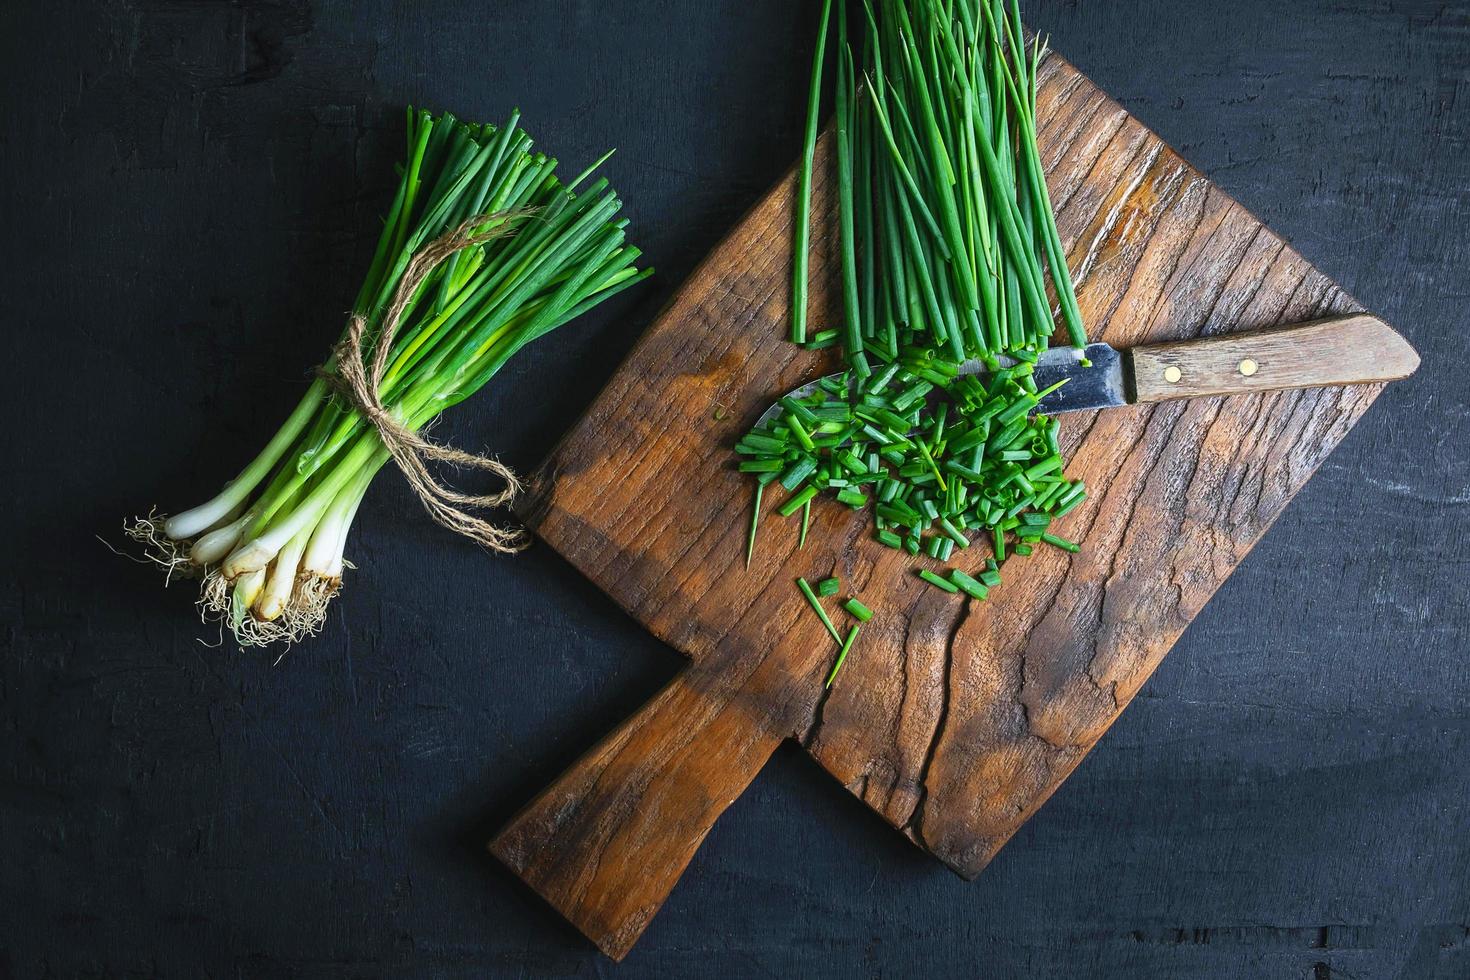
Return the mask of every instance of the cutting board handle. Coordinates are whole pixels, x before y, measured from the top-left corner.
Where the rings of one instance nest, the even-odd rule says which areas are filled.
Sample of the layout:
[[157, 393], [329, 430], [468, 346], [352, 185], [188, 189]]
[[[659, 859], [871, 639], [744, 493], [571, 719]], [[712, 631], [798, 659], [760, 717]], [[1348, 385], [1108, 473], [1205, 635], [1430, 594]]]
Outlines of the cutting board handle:
[[1364, 313], [1250, 333], [1212, 336], [1189, 341], [1138, 347], [1131, 352], [1136, 401], [1142, 403], [1192, 397], [1273, 391], [1282, 389], [1392, 381], [1412, 375], [1419, 365], [1419, 357], [1406, 340], [1381, 319]]
[[761, 699], [745, 696], [759, 681], [730, 678], [740, 665], [717, 653], [688, 668], [527, 805], [491, 843], [489, 849], [614, 960], [620, 960], [644, 931], [720, 814], [744, 791], [781, 741], [764, 715], [750, 711]]

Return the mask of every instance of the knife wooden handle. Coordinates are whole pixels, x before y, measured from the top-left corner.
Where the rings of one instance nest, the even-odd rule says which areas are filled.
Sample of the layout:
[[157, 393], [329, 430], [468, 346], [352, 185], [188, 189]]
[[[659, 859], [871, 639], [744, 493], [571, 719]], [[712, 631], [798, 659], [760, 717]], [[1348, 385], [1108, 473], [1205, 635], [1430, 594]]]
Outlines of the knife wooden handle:
[[490, 850], [615, 961], [623, 958], [657, 912], [716, 819], [748, 786], [786, 734], [762, 706], [772, 703], [764, 691], [772, 674], [759, 668], [742, 676], [733, 658], [716, 654], [684, 670], [641, 709], [532, 800], [490, 844]]
[[1415, 371], [1421, 361], [1411, 345], [1385, 322], [1371, 315], [1357, 314], [1249, 333], [1214, 336], [1189, 341], [1138, 347], [1131, 351], [1137, 403], [1147, 403], [1182, 398], [1389, 381], [1407, 377]]

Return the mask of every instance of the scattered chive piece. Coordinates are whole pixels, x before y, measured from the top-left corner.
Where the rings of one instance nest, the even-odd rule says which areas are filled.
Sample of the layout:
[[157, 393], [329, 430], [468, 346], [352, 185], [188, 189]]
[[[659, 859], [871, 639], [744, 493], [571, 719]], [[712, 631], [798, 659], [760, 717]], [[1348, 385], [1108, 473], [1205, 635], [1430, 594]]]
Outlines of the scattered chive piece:
[[971, 577], [962, 571], [955, 569], [950, 572], [950, 581], [961, 590], [972, 597], [981, 600], [987, 598], [988, 588], [980, 582]]
[[799, 589], [833, 638], [837, 643], [841, 644], [843, 640], [809, 584], [805, 579], [800, 577], [796, 580]]
[[825, 597], [829, 597], [835, 595], [840, 589], [840, 579], [835, 576], [820, 580], [817, 586], [817, 591], [820, 596]]
[[927, 569], [921, 569], [918, 573], [919, 577], [930, 584], [940, 589], [949, 593], [956, 593], [960, 590], [957, 585]]
[[791, 464], [780, 478], [781, 485], [789, 492], [793, 492], [817, 470], [817, 460], [813, 457], [805, 457]]
[[1016, 555], [1023, 557], [1026, 557], [1031, 555], [1033, 551], [1032, 547], [1028, 544], [1019, 544], [1014, 550]]
[[850, 597], [844, 604], [844, 608], [855, 618], [864, 623], [870, 621], [873, 616], [873, 612], [855, 597]]
[[840, 331], [832, 328], [814, 333], [804, 345], [807, 350], [820, 350], [835, 346], [839, 341]]
[[807, 538], [810, 522], [811, 499], [810, 497], [803, 503], [803, 511], [798, 543], [798, 550], [803, 549]]
[[797, 510], [808, 504], [819, 493], [816, 486], [808, 486], [785, 502], [778, 510], [778, 514], [783, 517], [790, 517]]
[[751, 522], [749, 528], [745, 562], [748, 570], [751, 563], [757, 530], [759, 525], [763, 495], [765, 484], [757, 483]]
[[841, 667], [852, 647], [860, 631], [860, 624], [854, 624], [850, 629], [846, 638], [842, 643], [837, 659], [825, 682], [825, 687], [830, 687], [838, 671]]
[[1080, 546], [1076, 543], [1049, 533], [1046, 533], [1041, 536], [1041, 540], [1047, 543], [1066, 551], [1074, 553], [1080, 551]]
[[955, 544], [963, 549], [969, 547], [969, 540], [955, 527], [954, 523], [947, 518], [941, 518], [938, 522], [941, 531]]

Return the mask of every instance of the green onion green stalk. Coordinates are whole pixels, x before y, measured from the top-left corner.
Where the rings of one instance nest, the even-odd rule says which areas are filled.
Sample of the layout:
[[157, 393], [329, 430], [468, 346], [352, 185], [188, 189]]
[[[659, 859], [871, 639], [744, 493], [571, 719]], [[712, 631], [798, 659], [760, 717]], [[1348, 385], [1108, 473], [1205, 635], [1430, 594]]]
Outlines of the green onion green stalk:
[[[1065, 477], [1056, 421], [1034, 411], [1043, 396], [1032, 376], [1034, 364], [1058, 334], [1072, 347], [1085, 347], [1087, 337], [1044, 178], [1036, 133], [1037, 77], [1044, 47], [1023, 37], [1017, 0], [838, 0], [834, 13], [824, 1], [798, 190], [792, 340], [812, 350], [840, 345], [848, 368], [803, 397], [783, 399], [781, 417], [748, 433], [737, 446], [741, 469], [758, 480], [757, 505], [746, 547], [749, 565], [766, 487], [776, 482], [786, 493], [776, 512], [789, 517], [826, 491], [854, 510], [872, 509], [878, 542], [944, 562], [983, 535], [995, 553], [981, 580], [923, 575], [934, 587], [983, 599], [1011, 545], [1023, 555], [1038, 541], [1073, 550], [1077, 546], [1051, 533], [1050, 524], [1081, 503], [1086, 487]], [[816, 113], [826, 84], [835, 85], [834, 160], [838, 207], [841, 328], [807, 331], [810, 168], [817, 138]], [[985, 361], [989, 374], [960, 376], [958, 367], [970, 358]], [[831, 19], [835, 21], [835, 66], [822, 67]]]
[[[391, 422], [413, 433], [485, 385], [517, 350], [651, 274], [634, 266], [640, 250], [625, 243], [626, 220], [617, 217], [622, 203], [601, 177], [588, 183], [600, 161], [568, 184], [556, 177], [557, 161], [533, 150], [515, 112], [502, 126], [471, 124], [410, 109], [402, 177], [353, 310], [365, 327], [350, 353], [371, 361], [383, 323], [416, 254], [460, 229], [475, 240], [435, 265], [406, 299], [382, 362], [375, 393]], [[340, 589], [346, 543], [356, 512], [374, 476], [391, 457], [380, 429], [342, 389], [338, 347], [275, 436], [212, 500], [171, 517], [136, 518], [127, 529], [168, 572], [202, 575], [200, 609], [206, 619], [225, 620], [243, 646], [296, 640], [321, 630], [328, 602]], [[522, 531], [497, 531], [486, 523], [494, 550], [519, 551]], [[513, 475], [491, 463], [510, 483], [502, 500], [514, 490]]]

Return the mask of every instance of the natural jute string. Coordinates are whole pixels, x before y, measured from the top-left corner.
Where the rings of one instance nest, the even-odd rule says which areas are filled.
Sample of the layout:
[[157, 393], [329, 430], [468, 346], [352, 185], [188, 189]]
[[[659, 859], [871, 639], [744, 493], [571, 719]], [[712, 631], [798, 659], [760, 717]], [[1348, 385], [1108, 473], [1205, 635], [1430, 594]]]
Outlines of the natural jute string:
[[[372, 425], [430, 516], [438, 523], [501, 554], [523, 551], [530, 539], [524, 530], [500, 528], [468, 512], [465, 508], [494, 508], [508, 505], [522, 488], [514, 472], [498, 460], [432, 442], [405, 425], [383, 403], [380, 389], [394, 339], [403, 316], [420, 286], [444, 260], [465, 249], [515, 232], [510, 221], [526, 212], [508, 212], [497, 215], [477, 215], [416, 250], [384, 314], [370, 365], [364, 363], [364, 343], [369, 327], [367, 318], [358, 312], [350, 318], [346, 335], [335, 350], [336, 372], [327, 374], [338, 390]], [[500, 493], [481, 496], [463, 494], [439, 483], [428, 469], [429, 460], [492, 473], [506, 485]], [[490, 230], [475, 235], [472, 230], [496, 218], [502, 219]]]

